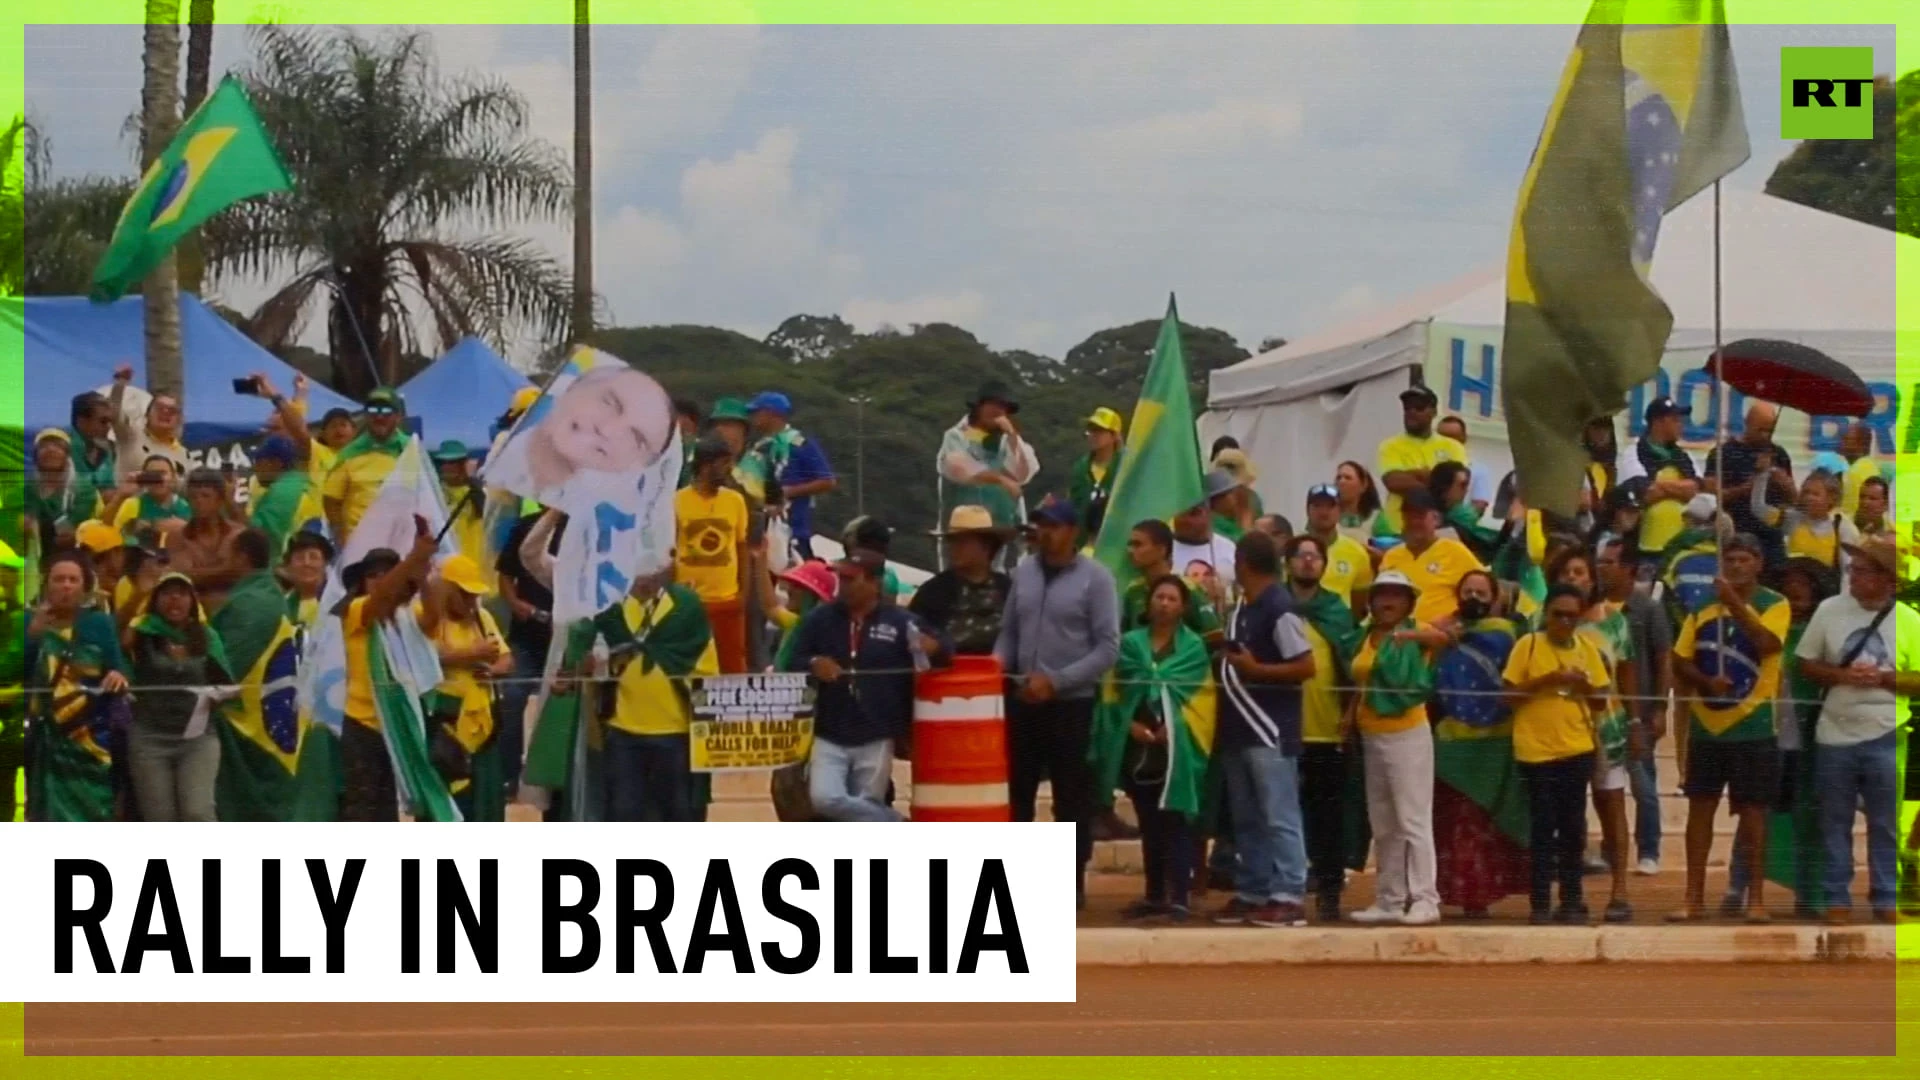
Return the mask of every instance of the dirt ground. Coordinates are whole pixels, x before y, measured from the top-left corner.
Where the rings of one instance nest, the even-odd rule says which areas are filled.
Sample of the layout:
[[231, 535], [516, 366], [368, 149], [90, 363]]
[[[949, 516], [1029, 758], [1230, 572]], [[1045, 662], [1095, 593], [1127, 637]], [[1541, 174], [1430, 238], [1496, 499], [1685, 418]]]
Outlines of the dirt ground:
[[1070, 1005], [307, 1005], [28, 1005], [27, 1052], [36, 1055], [467, 1055], [845, 1055], [1060, 1054], [1167, 1055], [1405, 1054], [1886, 1055], [1896, 1051], [1893, 964], [1634, 966], [1342, 967], [1081, 968], [1077, 1002]]

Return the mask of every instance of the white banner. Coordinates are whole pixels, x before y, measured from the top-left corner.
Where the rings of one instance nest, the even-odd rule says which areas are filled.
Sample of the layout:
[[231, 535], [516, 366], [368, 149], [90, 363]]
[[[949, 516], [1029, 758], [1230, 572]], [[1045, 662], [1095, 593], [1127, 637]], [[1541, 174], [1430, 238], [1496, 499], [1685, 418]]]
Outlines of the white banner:
[[545, 391], [483, 467], [484, 484], [560, 509], [569, 516], [554, 566], [554, 620], [557, 626], [597, 614], [625, 595], [635, 577], [669, 568], [675, 534], [672, 499], [681, 465], [680, 439], [669, 396], [654, 379], [608, 354], [582, 346], [572, 354]]
[[16, 824], [8, 831], [8, 883], [0, 899], [0, 1000], [27, 1002], [1069, 1002], [1075, 1000], [1074, 832], [1071, 825], [1048, 822], [887, 827], [823, 823], [553, 824], [538, 828], [504, 823], [375, 827], [338, 823], [122, 824]]

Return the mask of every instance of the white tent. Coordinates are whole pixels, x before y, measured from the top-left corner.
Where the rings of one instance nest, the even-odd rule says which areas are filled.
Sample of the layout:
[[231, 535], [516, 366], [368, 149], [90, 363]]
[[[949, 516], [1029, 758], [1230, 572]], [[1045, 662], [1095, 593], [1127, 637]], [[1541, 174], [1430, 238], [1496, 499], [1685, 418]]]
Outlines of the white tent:
[[[1502, 475], [1512, 466], [1499, 387], [1499, 355], [1504, 317], [1504, 267], [1492, 267], [1210, 375], [1209, 411], [1200, 420], [1204, 446], [1220, 435], [1234, 435], [1258, 466], [1261, 499], [1269, 506], [1295, 516], [1310, 485], [1331, 480], [1336, 462], [1352, 458], [1375, 470], [1378, 443], [1401, 429], [1397, 394], [1417, 379], [1436, 391], [1443, 411], [1466, 419], [1473, 466]], [[1906, 413], [1895, 378], [1895, 245], [1920, 241], [1765, 195], [1728, 189], [1721, 196], [1723, 341], [1754, 337], [1791, 339], [1821, 350], [1858, 370], [1877, 394], [1877, 452], [1890, 462]], [[1659, 236], [1651, 279], [1674, 313], [1674, 326], [1659, 376], [1633, 392], [1620, 438], [1638, 438], [1645, 402], [1665, 392], [1692, 409], [1687, 441], [1696, 449], [1711, 444], [1718, 419], [1713, 381], [1702, 369], [1713, 345], [1713, 199], [1709, 191], [1669, 214]], [[1799, 462], [1836, 447], [1840, 422], [1787, 413], [1775, 438]], [[1745, 401], [1734, 394], [1729, 423], [1735, 433], [1743, 426]]]

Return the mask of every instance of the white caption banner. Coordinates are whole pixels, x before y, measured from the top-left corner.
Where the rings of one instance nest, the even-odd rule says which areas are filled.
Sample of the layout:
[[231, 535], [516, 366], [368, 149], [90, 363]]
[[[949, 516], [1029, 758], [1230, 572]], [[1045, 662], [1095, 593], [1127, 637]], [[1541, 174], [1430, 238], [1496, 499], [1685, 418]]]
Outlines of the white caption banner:
[[[29, 824], [7, 829], [8, 879], [0, 904], [0, 1000], [31, 1002], [519, 1002], [1066, 1002], [1075, 1000], [1074, 830], [1060, 823], [873, 825], [766, 823], [337, 824]], [[342, 894], [356, 859], [360, 870], [350, 898]]]

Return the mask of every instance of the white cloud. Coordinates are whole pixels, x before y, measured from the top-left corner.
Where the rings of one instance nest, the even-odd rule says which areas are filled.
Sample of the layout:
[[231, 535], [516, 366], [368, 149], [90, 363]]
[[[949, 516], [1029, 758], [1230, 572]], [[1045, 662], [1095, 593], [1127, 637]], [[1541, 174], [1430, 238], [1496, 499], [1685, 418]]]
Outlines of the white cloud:
[[862, 332], [871, 332], [882, 326], [891, 326], [903, 330], [915, 324], [949, 323], [965, 327], [976, 325], [988, 310], [988, 302], [980, 292], [971, 289], [948, 293], [925, 293], [904, 300], [890, 301], [858, 297], [843, 304], [840, 313], [845, 320]]

